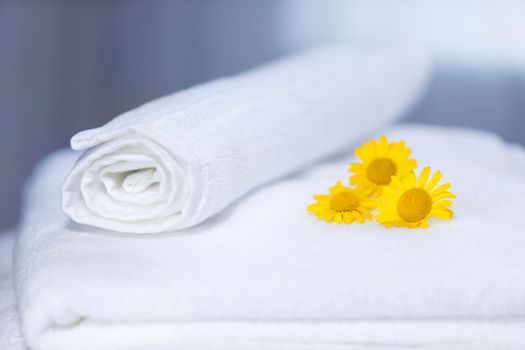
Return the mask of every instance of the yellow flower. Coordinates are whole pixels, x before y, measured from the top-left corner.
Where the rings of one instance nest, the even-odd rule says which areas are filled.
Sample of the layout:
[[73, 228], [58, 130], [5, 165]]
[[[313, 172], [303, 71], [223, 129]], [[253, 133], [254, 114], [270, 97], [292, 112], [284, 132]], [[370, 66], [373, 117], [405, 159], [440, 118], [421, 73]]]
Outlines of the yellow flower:
[[329, 189], [330, 194], [324, 195], [314, 195], [316, 203], [309, 205], [307, 211], [315, 214], [318, 218], [327, 222], [346, 223], [351, 223], [355, 221], [362, 223], [366, 220], [372, 220], [372, 215], [370, 211], [375, 205], [374, 201], [369, 200], [361, 190], [355, 189], [351, 189], [342, 185], [339, 180], [337, 184]]
[[434, 174], [428, 182], [431, 167], [425, 167], [421, 172], [418, 180], [413, 172], [402, 180], [393, 175], [391, 185], [383, 187], [383, 192], [376, 219], [380, 223], [386, 226], [397, 226], [413, 228], [418, 227], [426, 228], [428, 225], [428, 219], [432, 217], [448, 220], [452, 218], [453, 212], [448, 208], [452, 203], [451, 198], [456, 198], [453, 194], [447, 191], [452, 187], [449, 183], [436, 187], [442, 176], [439, 171]]
[[351, 163], [349, 170], [353, 175], [350, 178], [350, 183], [355, 185], [360, 189], [364, 191], [372, 197], [379, 197], [384, 186], [390, 184], [392, 176], [396, 176], [402, 178], [411, 173], [417, 166], [416, 161], [409, 158], [411, 150], [405, 146], [404, 141], [392, 143], [388, 143], [387, 138], [383, 135], [378, 141], [372, 140], [362, 145], [355, 150], [355, 155], [362, 162], [356, 163]]

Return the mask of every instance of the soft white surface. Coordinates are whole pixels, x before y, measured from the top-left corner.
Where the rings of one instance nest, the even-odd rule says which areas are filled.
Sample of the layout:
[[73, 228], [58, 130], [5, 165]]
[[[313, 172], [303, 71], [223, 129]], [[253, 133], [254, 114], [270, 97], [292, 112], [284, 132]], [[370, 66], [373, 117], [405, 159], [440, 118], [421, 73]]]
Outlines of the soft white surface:
[[335, 46], [296, 55], [229, 79], [218, 80], [159, 99], [124, 114], [100, 128], [84, 131], [74, 136], [71, 142], [74, 149], [88, 149], [66, 180], [63, 190], [63, 209], [76, 222], [121, 232], [150, 233], [190, 227], [212, 216], [252, 189], [334, 153], [363, 135], [379, 128], [401, 116], [424, 89], [430, 71], [429, 58], [419, 50], [392, 48], [355, 49], [343, 46]]
[[15, 229], [4, 232], [0, 232], [0, 349], [5, 350], [20, 350], [24, 349], [24, 345], [20, 331], [19, 323], [16, 308], [15, 295], [13, 285], [12, 261], [15, 237]]
[[128, 349], [156, 348], [213, 349], [220, 345], [230, 348], [271, 344], [285, 349], [291, 344], [300, 348], [357, 345], [439, 346], [481, 344], [476, 350], [497, 342], [499, 350], [522, 344], [525, 331], [525, 237], [523, 209], [525, 198], [525, 156], [522, 148], [510, 147], [493, 136], [481, 132], [416, 126], [407, 126], [387, 133], [393, 140], [405, 139], [422, 167], [429, 164], [444, 172], [444, 180], [453, 182], [453, 191], [458, 197], [453, 206], [456, 216], [452, 221], [435, 221], [428, 230], [384, 229], [376, 223], [346, 225], [326, 224], [307, 214], [305, 208], [310, 203], [312, 194], [322, 192], [337, 180], [346, 180], [351, 150], [341, 157], [262, 188], [201, 225], [173, 234], [134, 236], [109, 232], [73, 223], [61, 212], [59, 188], [63, 177], [76, 157], [75, 153], [56, 153], [40, 166], [30, 187], [16, 263], [17, 297], [26, 341], [37, 350]]

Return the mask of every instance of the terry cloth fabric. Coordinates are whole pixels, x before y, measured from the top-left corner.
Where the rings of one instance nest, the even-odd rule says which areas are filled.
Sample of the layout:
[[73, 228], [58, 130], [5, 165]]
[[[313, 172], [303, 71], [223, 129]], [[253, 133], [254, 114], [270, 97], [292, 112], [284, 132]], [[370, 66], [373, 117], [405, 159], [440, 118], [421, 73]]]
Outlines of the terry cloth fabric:
[[0, 349], [5, 350], [23, 350], [25, 346], [22, 339], [16, 307], [15, 295], [13, 285], [13, 278], [12, 267], [13, 253], [15, 237], [15, 229], [4, 232], [0, 232]]
[[28, 192], [16, 260], [16, 294], [25, 340], [36, 350], [105, 349], [199, 349], [267, 347], [309, 349], [316, 346], [322, 349], [358, 347], [423, 347], [473, 349], [518, 349], [525, 344], [525, 221], [522, 204], [525, 200], [525, 153], [522, 148], [509, 146], [493, 135], [484, 132], [412, 125], [384, 132], [392, 141], [404, 139], [422, 168], [428, 164], [444, 172], [444, 181], [450, 181], [457, 197], [452, 207], [456, 215], [451, 221], [433, 221], [427, 230], [387, 229], [374, 222], [348, 225], [326, 224], [307, 214], [306, 208], [315, 193], [321, 193], [338, 180], [345, 182], [352, 149], [343, 156], [264, 187], [202, 224], [175, 234], [137, 236], [114, 233], [70, 222], [60, 209], [60, 184], [77, 155], [65, 152], [54, 154], [37, 169]]
[[398, 118], [409, 108], [424, 89], [430, 72], [429, 57], [417, 50], [393, 48], [357, 49], [338, 45], [293, 56], [232, 78], [218, 80], [159, 99], [122, 115], [102, 127], [77, 133], [70, 142], [75, 150], [87, 150], [68, 177], [63, 188], [63, 210], [76, 222], [116, 231], [134, 233], [152, 233], [190, 227], [212, 216], [257, 186], [299, 169], [348, 145], [364, 134], [377, 129]]

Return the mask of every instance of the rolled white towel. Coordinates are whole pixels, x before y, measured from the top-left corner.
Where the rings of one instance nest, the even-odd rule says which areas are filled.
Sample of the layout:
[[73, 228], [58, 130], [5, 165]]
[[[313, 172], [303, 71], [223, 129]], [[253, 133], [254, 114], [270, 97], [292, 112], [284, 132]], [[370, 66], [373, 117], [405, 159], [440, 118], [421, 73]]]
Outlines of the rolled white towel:
[[122, 115], [102, 127], [81, 132], [71, 139], [72, 148], [87, 151], [73, 168], [63, 187], [63, 210], [76, 222], [116, 231], [136, 233], [152, 233], [184, 228], [194, 225], [217, 213], [253, 188], [331, 154], [366, 134], [401, 116], [420, 94], [429, 76], [430, 66], [428, 57], [419, 50], [394, 48], [353, 49], [345, 46], [334, 46], [294, 56], [235, 77], [215, 81], [178, 93], [161, 98]]

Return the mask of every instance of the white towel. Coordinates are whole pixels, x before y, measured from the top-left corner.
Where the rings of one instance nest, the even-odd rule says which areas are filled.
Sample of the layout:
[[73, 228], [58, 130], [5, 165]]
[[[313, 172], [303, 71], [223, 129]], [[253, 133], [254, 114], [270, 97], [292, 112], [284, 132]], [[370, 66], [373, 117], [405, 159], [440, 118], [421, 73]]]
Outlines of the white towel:
[[421, 167], [428, 164], [444, 172], [444, 181], [450, 181], [457, 197], [452, 207], [456, 216], [450, 221], [434, 221], [428, 230], [386, 229], [376, 223], [342, 225], [321, 223], [305, 211], [312, 195], [324, 191], [337, 180], [345, 181], [352, 150], [345, 156], [262, 188], [204, 223], [177, 234], [138, 236], [119, 234], [72, 223], [60, 210], [60, 183], [77, 155], [69, 153], [55, 154], [38, 169], [27, 197], [22, 234], [17, 245], [16, 278], [18, 306], [27, 343], [36, 350], [131, 349], [253, 349], [257, 346], [277, 349], [346, 348], [350, 346], [423, 346], [447, 348], [447, 344], [456, 344], [459, 349], [520, 349], [525, 340], [525, 237], [523, 209], [525, 198], [525, 153], [522, 148], [508, 146], [492, 135], [481, 132], [421, 126], [407, 126], [385, 133], [393, 140], [405, 139]]
[[247, 192], [262, 184], [330, 155], [365, 134], [401, 116], [423, 90], [430, 72], [428, 56], [419, 51], [395, 48], [353, 49], [342, 46], [317, 50], [288, 58], [230, 79], [219, 80], [159, 99], [122, 115], [102, 127], [82, 132], [74, 136], [71, 142], [73, 148], [79, 150], [88, 149], [67, 179], [63, 189], [63, 210], [76, 222], [116, 231], [138, 233], [152, 233], [190, 227], [217, 213]]
[[15, 295], [13, 287], [12, 261], [13, 257], [13, 250], [15, 238], [15, 229], [3, 232], [0, 232], [0, 349], [5, 350], [22, 350], [26, 347], [23, 342], [20, 330], [16, 307]]

